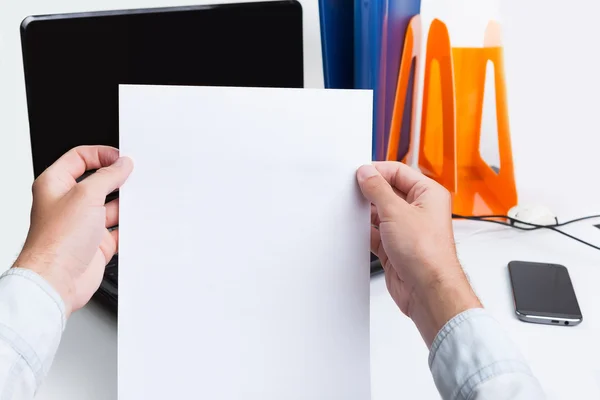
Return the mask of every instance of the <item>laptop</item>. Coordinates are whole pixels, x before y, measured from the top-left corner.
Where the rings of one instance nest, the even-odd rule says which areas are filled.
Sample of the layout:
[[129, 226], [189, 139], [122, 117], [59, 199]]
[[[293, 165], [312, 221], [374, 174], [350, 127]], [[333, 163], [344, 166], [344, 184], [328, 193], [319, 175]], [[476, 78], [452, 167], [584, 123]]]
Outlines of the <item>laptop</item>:
[[[79, 145], [107, 145], [118, 147], [118, 84], [266, 87], [304, 88], [302, 7], [296, 0], [266, 2], [102, 12], [27, 17], [22, 23], [21, 33], [34, 177], [38, 176], [68, 150]], [[109, 263], [96, 297], [116, 311], [118, 300], [118, 254]], [[118, 197], [118, 192], [107, 197], [108, 202]], [[157, 196], [161, 194], [157, 181]], [[165, 141], [170, 136], [165, 131]]]

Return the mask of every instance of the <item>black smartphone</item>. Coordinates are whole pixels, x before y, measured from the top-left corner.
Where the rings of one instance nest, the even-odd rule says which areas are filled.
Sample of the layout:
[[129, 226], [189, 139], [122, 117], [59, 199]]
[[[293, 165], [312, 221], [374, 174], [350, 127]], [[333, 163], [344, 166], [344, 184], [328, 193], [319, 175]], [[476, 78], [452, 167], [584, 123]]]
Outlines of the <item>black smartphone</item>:
[[581, 323], [583, 319], [577, 298], [567, 268], [561, 265], [518, 261], [511, 261], [508, 266], [513, 293], [516, 315], [520, 320], [528, 322], [554, 325], [573, 326]]

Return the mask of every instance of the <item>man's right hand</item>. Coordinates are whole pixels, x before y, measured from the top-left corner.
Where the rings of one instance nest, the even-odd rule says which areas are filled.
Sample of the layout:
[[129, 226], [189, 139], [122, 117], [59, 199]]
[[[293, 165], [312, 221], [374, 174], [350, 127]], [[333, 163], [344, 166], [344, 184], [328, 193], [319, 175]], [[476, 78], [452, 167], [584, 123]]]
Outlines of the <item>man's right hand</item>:
[[453, 237], [451, 196], [445, 188], [406, 165], [398, 162], [380, 162], [361, 167], [356, 174], [362, 192], [372, 205], [371, 210], [372, 227], [371, 234], [371, 251], [378, 256], [382, 263], [389, 292], [401, 310], [414, 321], [428, 347], [445, 323], [460, 313], [469, 309], [482, 307], [471, 287], [458, 261]]

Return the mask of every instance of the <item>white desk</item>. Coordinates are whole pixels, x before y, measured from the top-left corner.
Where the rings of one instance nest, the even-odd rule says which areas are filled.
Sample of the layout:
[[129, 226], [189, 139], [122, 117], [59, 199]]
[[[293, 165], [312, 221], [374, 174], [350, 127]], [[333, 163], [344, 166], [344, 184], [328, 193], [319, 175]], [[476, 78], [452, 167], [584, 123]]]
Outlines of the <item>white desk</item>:
[[104, 400], [117, 399], [117, 320], [116, 315], [97, 304], [93, 302], [85, 308], [72, 316], [65, 331], [62, 342], [49, 375], [45, 383], [36, 398], [44, 400], [74, 399]]
[[[504, 0], [506, 65], [514, 158], [520, 201], [547, 204], [563, 219], [600, 212], [600, 187], [595, 176], [600, 170], [600, 133], [597, 116], [600, 111], [600, 78], [595, 39], [600, 36], [595, 0], [573, 0], [566, 6], [561, 2]], [[472, 232], [488, 229], [462, 241], [459, 247], [461, 259], [478, 293], [489, 310], [499, 319], [521, 347], [552, 398], [600, 399], [600, 370], [590, 360], [598, 360], [599, 347], [594, 339], [600, 337], [600, 253], [550, 232], [520, 233], [480, 224], [462, 222], [457, 225], [458, 240]], [[0, 265], [8, 268], [18, 253], [26, 235], [30, 202], [31, 164], [18, 25], [25, 16], [32, 14], [141, 7], [193, 4], [194, 0], [11, 0], [4, 2], [0, 16], [0, 177], [4, 188], [0, 218], [4, 228], [0, 232]], [[70, 320], [53, 368], [38, 397], [43, 400], [94, 399], [116, 399], [116, 319], [93, 303]], [[402, 316], [388, 296], [382, 278], [372, 281], [373, 400], [410, 398], [437, 399], [427, 366], [427, 351], [411, 322]], [[508, 262], [516, 259], [562, 263], [570, 269], [585, 319], [582, 325], [572, 328], [529, 325], [513, 318], [506, 268]], [[568, 230], [600, 244], [600, 233], [585, 223]]]

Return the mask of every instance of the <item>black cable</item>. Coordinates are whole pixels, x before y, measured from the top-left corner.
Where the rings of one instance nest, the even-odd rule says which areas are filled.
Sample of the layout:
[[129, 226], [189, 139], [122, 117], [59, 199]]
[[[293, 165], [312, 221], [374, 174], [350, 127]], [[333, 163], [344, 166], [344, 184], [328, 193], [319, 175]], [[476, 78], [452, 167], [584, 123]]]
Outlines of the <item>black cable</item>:
[[[592, 244], [569, 234], [556, 228], [589, 219], [600, 218], [600, 215], [595, 215], [583, 217], [564, 222], [551, 225], [539, 225], [523, 221], [504, 215], [494, 215], [472, 216], [464, 216], [456, 214], [452, 214], [452, 219], [461, 219], [493, 223], [521, 230], [529, 231], [543, 229], [547, 229], [556, 232], [579, 242], [600, 251], [600, 247]], [[511, 222], [506, 222], [495, 220], [499, 218], [506, 219]], [[517, 226], [516, 223], [529, 226], [527, 227]]]
[[549, 229], [553, 231], [561, 234], [567, 237], [586, 245], [593, 248], [600, 251], [600, 247], [592, 244], [576, 237], [569, 234], [563, 231], [559, 230], [554, 227], [549, 227]]
[[[452, 214], [452, 219], [460, 219], [492, 223], [524, 231], [532, 231], [542, 229], [547, 229], [555, 232], [600, 251], [600, 247], [587, 242], [558, 229], [556, 228], [561, 227], [585, 220], [600, 218], [600, 215], [594, 215], [578, 218], [561, 223], [557, 223], [552, 225], [539, 225], [519, 220], [506, 215], [492, 215], [470, 216], [465, 216], [457, 214]], [[380, 260], [371, 261], [371, 276], [375, 276], [383, 272], [383, 269]], [[511, 222], [499, 221], [496, 219], [505, 219]], [[529, 226], [526, 227], [515, 225], [517, 223]]]
[[[571, 220], [561, 223], [550, 225], [538, 225], [531, 223], [526, 222], [516, 219], [506, 215], [493, 215], [471, 216], [464, 216], [457, 214], [452, 214], [452, 219], [459, 219], [479, 221], [490, 222], [499, 223], [497, 224], [513, 227], [517, 229], [526, 230], [530, 230], [547, 229], [550, 227], [560, 227], [568, 225], [585, 220], [600, 218], [600, 215], [593, 215], [579, 218]], [[514, 225], [514, 223], [518, 223], [530, 226], [530, 228], [518, 227]], [[508, 223], [501, 221], [489, 220], [493, 218], [496, 219], [507, 219], [512, 223]]]
[[560, 227], [577, 222], [583, 221], [586, 220], [600, 218], [600, 215], [593, 215], [591, 216], [583, 217], [575, 219], [562, 223], [560, 223], [554, 226], [555, 227]]
[[[528, 227], [524, 227], [513, 225], [512, 221], [513, 222], [522, 222], [520, 221], [514, 221], [511, 217], [505, 216], [496, 215], [492, 216], [483, 216], [479, 217], [475, 216], [461, 216], [463, 215], [452, 214], [452, 219], [459, 219], [475, 221], [492, 223], [504, 226], [510, 227], [521, 230], [525, 230], [527, 231], [541, 229], [543, 226]], [[499, 218], [508, 219], [511, 223], [495, 220]], [[527, 225], [533, 225], [528, 223], [523, 223]], [[487, 219], [489, 218], [496, 218], [494, 219]]]

